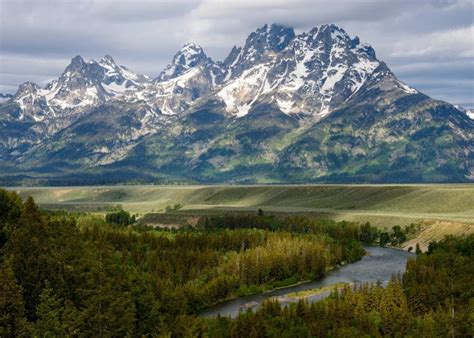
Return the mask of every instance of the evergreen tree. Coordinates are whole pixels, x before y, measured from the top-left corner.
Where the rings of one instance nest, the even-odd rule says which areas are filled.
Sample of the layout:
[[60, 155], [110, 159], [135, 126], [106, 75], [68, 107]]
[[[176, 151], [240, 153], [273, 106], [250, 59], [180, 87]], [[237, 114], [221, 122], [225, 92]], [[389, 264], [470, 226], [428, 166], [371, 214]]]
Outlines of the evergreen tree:
[[64, 326], [65, 331], [65, 335], [69, 337], [74, 336], [80, 336], [80, 331], [82, 316], [81, 312], [78, 310], [72, 301], [67, 299], [64, 303], [64, 309], [62, 315], [61, 321]]
[[62, 301], [55, 296], [53, 291], [47, 282], [44, 288], [40, 295], [40, 301], [36, 309], [37, 320], [34, 325], [34, 334], [41, 337], [53, 337], [64, 336], [66, 332], [64, 324], [62, 322], [62, 317], [64, 310], [62, 303]]
[[83, 283], [79, 292], [82, 307], [80, 325], [79, 329], [82, 334], [88, 336], [103, 336], [107, 334], [114, 336], [129, 336], [133, 335], [135, 323], [135, 307], [131, 296], [129, 284], [127, 285], [123, 272], [113, 261], [110, 248], [99, 235], [98, 240], [85, 255], [81, 263], [80, 270], [83, 277]]
[[386, 232], [382, 232], [379, 237], [379, 244], [382, 248], [383, 247], [388, 243], [390, 242], [390, 235]]
[[0, 189], [0, 259], [2, 254], [3, 250], [2, 250], [7, 241], [18, 222], [21, 212], [21, 200], [19, 196], [14, 192], [10, 192], [2, 189]]
[[13, 232], [10, 239], [7, 244], [7, 252], [11, 257], [13, 270], [19, 284], [23, 288], [23, 293], [27, 318], [30, 320], [36, 319], [36, 307], [39, 301], [39, 296], [42, 290], [44, 281], [48, 278], [52, 278], [55, 274], [53, 264], [53, 258], [49, 250], [48, 241], [49, 236], [46, 224], [38, 208], [35, 204], [33, 198], [28, 197], [22, 207], [21, 215], [18, 226]]
[[416, 247], [415, 251], [416, 255], [418, 255], [422, 253], [421, 249], [418, 242], [417, 244], [416, 242]]
[[12, 337], [27, 336], [29, 331], [30, 327], [26, 319], [21, 287], [17, 283], [12, 269], [10, 260], [5, 260], [0, 267], [0, 337]]

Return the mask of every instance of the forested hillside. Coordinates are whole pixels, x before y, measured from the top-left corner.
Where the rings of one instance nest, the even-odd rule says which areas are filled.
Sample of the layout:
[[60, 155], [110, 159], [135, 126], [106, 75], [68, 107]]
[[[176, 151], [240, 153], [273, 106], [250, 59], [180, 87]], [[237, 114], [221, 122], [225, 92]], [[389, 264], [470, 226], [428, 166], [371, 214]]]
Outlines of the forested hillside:
[[[196, 227], [177, 230], [159, 230], [136, 224], [126, 225], [134, 220], [123, 212], [103, 218], [95, 215], [42, 211], [30, 197], [23, 202], [16, 193], [0, 190], [0, 337], [33, 336], [100, 336], [104, 337], [121, 336], [147, 337], [158, 336], [249, 337], [372, 336], [469, 337], [473, 335], [474, 293], [472, 282], [474, 278], [474, 236], [459, 238], [452, 237], [430, 245], [428, 252], [408, 262], [406, 274], [393, 279], [386, 288], [379, 284], [348, 287], [322, 301], [310, 304], [304, 301], [283, 308], [275, 301], [266, 302], [258, 312], [241, 313], [237, 319], [198, 317], [198, 311], [224, 300], [318, 277], [336, 265], [360, 259], [365, 254], [361, 242], [375, 242], [386, 236], [368, 225], [294, 217], [282, 220], [267, 216], [261, 211], [256, 214], [203, 217]], [[396, 240], [402, 229], [395, 229], [388, 235], [390, 240]]]
[[[259, 229], [187, 229], [173, 232], [156, 230], [138, 226], [130, 227], [110, 224], [95, 216], [42, 212], [30, 197], [24, 202], [14, 193], [0, 190], [1, 252], [1, 282], [0, 318], [1, 336], [35, 335], [108, 336], [152, 336], [169, 333], [180, 336], [189, 323], [187, 316], [193, 318], [198, 310], [226, 299], [321, 276], [334, 265], [360, 259], [365, 252], [357, 239], [357, 226], [352, 224], [340, 226], [332, 222], [322, 223], [320, 228], [305, 233]], [[336, 226], [340, 231], [331, 231]]]

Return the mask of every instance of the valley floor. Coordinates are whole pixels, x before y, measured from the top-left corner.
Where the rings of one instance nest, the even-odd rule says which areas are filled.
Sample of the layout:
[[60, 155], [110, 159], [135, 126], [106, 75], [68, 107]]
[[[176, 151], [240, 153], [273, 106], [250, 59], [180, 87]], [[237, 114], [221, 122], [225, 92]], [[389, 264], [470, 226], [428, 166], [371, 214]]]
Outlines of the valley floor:
[[[420, 185], [259, 185], [237, 186], [228, 185], [210, 186], [97, 186], [9, 188], [18, 192], [24, 198], [29, 195], [33, 196], [36, 202], [44, 208], [104, 213], [118, 206], [141, 217], [141, 222], [154, 226], [175, 228], [185, 224], [195, 225], [201, 215], [220, 214], [231, 212], [255, 211], [261, 207], [266, 213], [283, 214], [291, 214], [295, 213], [322, 217], [340, 221], [368, 222], [379, 227], [390, 228], [395, 225], [407, 225], [414, 223], [421, 224], [421, 231], [402, 245], [404, 249], [413, 248], [418, 244], [425, 251], [430, 241], [441, 240], [445, 235], [474, 233], [474, 184], [422, 184]], [[176, 204], [179, 210], [172, 210]]]
[[104, 212], [118, 205], [131, 212], [142, 215], [150, 213], [163, 213], [167, 206], [179, 205], [180, 210], [172, 212], [190, 216], [214, 213], [262, 209], [269, 212], [282, 213], [291, 213], [295, 212], [321, 215], [337, 220], [369, 222], [376, 225], [390, 227], [396, 224], [409, 224], [413, 222], [440, 223], [474, 224], [474, 184], [440, 184], [424, 185], [274, 185], [232, 186], [228, 185], [212, 186], [121, 186], [11, 188], [19, 192], [22, 197], [30, 195], [43, 207], [97, 212]]

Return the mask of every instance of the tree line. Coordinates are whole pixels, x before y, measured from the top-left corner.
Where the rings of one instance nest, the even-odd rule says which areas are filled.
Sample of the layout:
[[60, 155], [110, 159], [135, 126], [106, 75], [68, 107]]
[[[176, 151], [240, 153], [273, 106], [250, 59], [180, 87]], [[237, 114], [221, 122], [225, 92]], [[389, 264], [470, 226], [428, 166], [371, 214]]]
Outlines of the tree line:
[[299, 216], [284, 216], [266, 215], [261, 208], [257, 213], [249, 213], [245, 214], [239, 213], [211, 216], [204, 216], [198, 221], [198, 226], [207, 229], [230, 229], [253, 228], [275, 231], [285, 231], [303, 233], [313, 233], [326, 234], [332, 238], [346, 240], [355, 240], [367, 244], [376, 244], [382, 246], [390, 245], [394, 246], [398, 246], [417, 233], [422, 229], [419, 224], [411, 224], [403, 227], [396, 225], [388, 230], [375, 227], [368, 222], [362, 224], [344, 221], [338, 222], [329, 219]]

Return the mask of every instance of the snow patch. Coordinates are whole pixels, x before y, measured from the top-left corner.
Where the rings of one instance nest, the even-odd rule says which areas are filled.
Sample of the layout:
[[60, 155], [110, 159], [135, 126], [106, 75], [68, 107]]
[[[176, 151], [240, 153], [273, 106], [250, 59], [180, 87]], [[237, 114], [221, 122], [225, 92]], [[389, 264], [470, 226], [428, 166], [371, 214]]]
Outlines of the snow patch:
[[184, 61], [183, 65], [189, 66], [190, 64], [193, 60], [196, 55], [201, 55], [202, 51], [201, 47], [200, 47], [195, 44], [191, 43], [186, 43], [183, 47], [180, 52], [180, 54], [184, 56]]
[[288, 115], [292, 113], [292, 110], [294, 103], [292, 100], [286, 100], [278, 99], [277, 97], [276, 102], [278, 106], [282, 112]]
[[125, 81], [121, 84], [117, 84], [114, 82], [109, 83], [111, 84], [102, 84], [103, 88], [107, 91], [106, 92], [114, 96], [116, 95], [120, 95], [126, 92], [127, 91], [127, 87], [125, 86], [126, 82]]
[[199, 74], [201, 70], [202, 69], [198, 66], [199, 67], [194, 67], [184, 73], [180, 76], [172, 80], [175, 80], [177, 85], [182, 86], [180, 87], [185, 87], [188, 81]]
[[295, 68], [295, 69], [291, 75], [291, 76], [293, 80], [294, 88], [297, 89], [303, 86], [305, 81], [305, 79], [308, 75], [309, 72], [307, 67], [306, 64], [308, 62], [313, 58], [316, 53], [316, 51], [312, 50], [314, 51], [305, 51], [302, 59], [296, 63]]
[[237, 117], [242, 117], [248, 114], [249, 110], [252, 105], [264, 91], [266, 82], [266, 75], [268, 71], [268, 65], [264, 64], [260, 64], [248, 70], [244, 71], [240, 77], [234, 80], [229, 84], [220, 90], [217, 94], [224, 102], [226, 105], [226, 111], [233, 113]]
[[379, 62], [377, 61], [368, 60], [367, 58], [359, 58], [358, 62], [352, 65], [351, 70], [352, 75], [351, 78], [353, 82], [351, 89], [352, 95], [346, 100], [348, 100], [356, 93], [357, 93], [362, 86], [366, 81], [368, 77], [372, 74], [379, 65]]
[[418, 91], [412, 88], [400, 81], [398, 81], [398, 84], [401, 89], [405, 92], [409, 94], [414, 94], [418, 93]]
[[122, 66], [120, 66], [120, 69], [123, 77], [127, 80], [134, 81], [138, 81], [139, 79], [139, 78], [138, 74], [135, 73], [130, 71], [126, 68]]
[[336, 84], [342, 79], [348, 68], [347, 66], [342, 64], [338, 64], [338, 65], [331, 67], [329, 67], [326, 74], [327, 74], [326, 80], [324, 82], [321, 88], [322, 91], [327, 93], [331, 92], [331, 95]]

